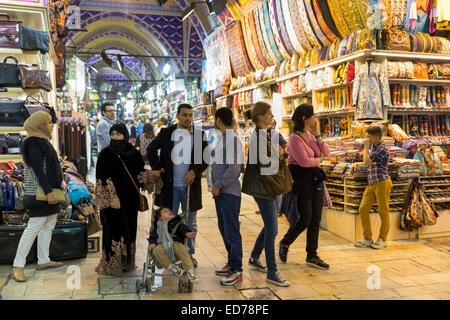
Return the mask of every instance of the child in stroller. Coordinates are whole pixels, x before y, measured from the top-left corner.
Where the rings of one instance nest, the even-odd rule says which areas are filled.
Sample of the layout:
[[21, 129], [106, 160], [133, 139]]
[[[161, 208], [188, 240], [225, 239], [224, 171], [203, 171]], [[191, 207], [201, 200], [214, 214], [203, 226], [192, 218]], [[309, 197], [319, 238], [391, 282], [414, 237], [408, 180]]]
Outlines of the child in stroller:
[[[181, 222], [181, 217], [173, 215], [170, 209], [162, 207], [160, 209], [156, 210], [154, 218], [156, 224], [152, 231], [148, 240], [149, 242], [148, 251], [153, 251], [153, 256], [156, 258], [163, 268], [168, 269], [178, 277], [181, 278], [186, 270], [186, 275], [190, 282], [194, 282], [198, 280], [188, 249], [184, 244], [185, 238], [192, 238], [196, 235], [185, 224]], [[179, 260], [182, 262], [182, 268], [177, 264], [174, 263]]]

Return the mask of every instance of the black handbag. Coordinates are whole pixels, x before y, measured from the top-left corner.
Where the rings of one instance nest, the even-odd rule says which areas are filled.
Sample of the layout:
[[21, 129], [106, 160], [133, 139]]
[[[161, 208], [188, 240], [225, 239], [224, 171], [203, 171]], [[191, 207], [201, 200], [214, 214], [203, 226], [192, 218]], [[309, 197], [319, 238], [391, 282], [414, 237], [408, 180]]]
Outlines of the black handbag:
[[[25, 229], [25, 225], [0, 225], [0, 264], [7, 264], [11, 265], [14, 261], [21, 236]], [[37, 243], [36, 239], [26, 259], [26, 263], [31, 263], [37, 261]]]
[[48, 32], [35, 29], [21, 25], [19, 25], [19, 30], [20, 48], [24, 50], [40, 50], [42, 54], [49, 53], [49, 37]]
[[54, 231], [53, 229], [52, 239], [50, 245], [50, 252], [49, 256], [51, 260], [59, 261], [64, 260], [86, 258], [88, 251], [88, 244], [87, 221], [64, 220], [57, 221]]
[[[14, 57], [13, 56], [9, 56], [5, 58], [3, 62], [0, 66], [0, 87], [20, 87], [20, 83], [19, 68], [18, 60]], [[11, 64], [6, 62], [9, 58], [10, 59], [14, 61], [16, 63]]]
[[[9, 98], [0, 97], [0, 126], [7, 127], [19, 126], [23, 126], [25, 121], [28, 116], [25, 107], [25, 100], [13, 100]], [[6, 99], [8, 100], [1, 100]]]
[[20, 148], [23, 141], [22, 136], [18, 133], [11, 133], [7, 135], [7, 140], [8, 154], [20, 154]]
[[[0, 154], [6, 154], [8, 153], [8, 149], [7, 136], [3, 134], [0, 134]], [[3, 205], [0, 205], [0, 209], [2, 206]]]
[[26, 115], [26, 119], [27, 118], [37, 111], [43, 111], [47, 112], [51, 115], [52, 119], [52, 121], [55, 125], [58, 121], [57, 117], [56, 112], [53, 107], [52, 107], [46, 102], [41, 102], [40, 99], [41, 97], [43, 101], [44, 99], [41, 93], [39, 98], [37, 98], [32, 95], [34, 94], [30, 94], [26, 99], [24, 103]]

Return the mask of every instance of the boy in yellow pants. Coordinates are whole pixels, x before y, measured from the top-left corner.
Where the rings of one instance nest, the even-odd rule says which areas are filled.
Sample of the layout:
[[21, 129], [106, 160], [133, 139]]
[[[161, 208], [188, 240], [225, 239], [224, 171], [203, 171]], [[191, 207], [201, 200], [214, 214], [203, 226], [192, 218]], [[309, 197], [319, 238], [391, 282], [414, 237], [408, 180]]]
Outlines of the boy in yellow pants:
[[[368, 174], [368, 185], [365, 190], [359, 210], [363, 229], [364, 239], [354, 243], [355, 247], [370, 247], [374, 249], [381, 249], [387, 246], [386, 241], [390, 226], [389, 204], [390, 200], [390, 194], [392, 187], [392, 182], [388, 173], [389, 151], [382, 142], [382, 132], [381, 128], [377, 126], [367, 128], [367, 140], [364, 141], [364, 165], [369, 167]], [[370, 220], [370, 212], [375, 201], [378, 203], [378, 209], [381, 221], [380, 233], [377, 241], [373, 244], [372, 236], [372, 232]], [[356, 167], [354, 164], [350, 171], [352, 175]]]

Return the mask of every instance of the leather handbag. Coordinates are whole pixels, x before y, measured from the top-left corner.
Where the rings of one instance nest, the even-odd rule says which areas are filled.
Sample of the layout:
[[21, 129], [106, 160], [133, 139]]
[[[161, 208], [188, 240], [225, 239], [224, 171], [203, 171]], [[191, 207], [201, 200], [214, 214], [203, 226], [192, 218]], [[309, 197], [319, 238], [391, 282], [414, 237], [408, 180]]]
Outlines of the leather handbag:
[[10, 154], [20, 154], [20, 147], [22, 143], [22, 136], [18, 133], [11, 133], [7, 135], [7, 153]]
[[87, 230], [88, 236], [89, 236], [98, 232], [103, 229], [102, 228], [101, 221], [99, 215], [97, 208], [96, 208], [94, 203], [85, 200], [81, 202], [80, 203], [77, 207], [80, 211], [87, 221]]
[[63, 219], [57, 222], [53, 231], [49, 251], [49, 258], [54, 261], [74, 259], [81, 259], [86, 257], [88, 253], [88, 242], [87, 225], [86, 221], [78, 221]]
[[[47, 112], [51, 115], [53, 124], [58, 122], [58, 120], [54, 108], [50, 106], [47, 102], [42, 102], [31, 94], [26, 99], [24, 103], [24, 107], [27, 114], [27, 118], [33, 114], [35, 112], [39, 111], [43, 111]], [[43, 101], [43, 97], [41, 93], [40, 96]]]
[[409, 34], [406, 31], [395, 28], [391, 28], [386, 30], [383, 30], [382, 35], [382, 40], [384, 48], [387, 50], [410, 51], [411, 49], [411, 43]]
[[25, 108], [25, 100], [13, 100], [9, 98], [5, 97], [0, 97], [0, 126], [6, 126], [10, 127], [13, 126], [23, 126], [25, 121], [27, 117], [27, 112]]
[[[20, 83], [19, 66], [18, 61], [15, 57], [11, 56], [9, 56], [5, 58], [3, 62], [0, 66], [0, 87], [20, 87]], [[16, 63], [6, 63], [9, 59], [13, 60]]]
[[[68, 205], [71, 203], [69, 196], [66, 190], [58, 188], [53, 188], [52, 190], [56, 197], [57, 202], [60, 203], [64, 203]], [[45, 193], [43, 189], [39, 186], [36, 190], [36, 200], [39, 201], [47, 202], [48, 201], [48, 197]]]
[[25, 25], [19, 25], [19, 36], [20, 48], [24, 50], [40, 50], [42, 54], [49, 53], [49, 37], [48, 32], [39, 30], [24, 26]]
[[149, 205], [146, 196], [142, 195], [135, 181], [125, 164], [121, 158], [119, 154], [117, 154], [117, 155], [123, 166], [133, 184], [137, 191], [140, 197], [139, 210], [141, 212], [145, 212], [149, 210]]
[[3, 211], [1, 216], [2, 218], [3, 224], [7, 224], [18, 225], [26, 224], [28, 222], [29, 218], [26, 212], [24, 211]]
[[19, 38], [19, 25], [22, 24], [22, 21], [15, 20], [11, 20], [7, 13], [0, 13], [0, 48], [11, 48], [16, 49], [20, 47]]
[[47, 91], [52, 91], [52, 84], [50, 79], [50, 75], [48, 71], [38, 69], [33, 67], [23, 66], [19, 66], [20, 84], [23, 89], [43, 89]]
[[14, 197], [15, 209], [16, 211], [20, 211], [25, 210], [25, 204], [24, 200], [25, 196], [25, 189], [24, 184], [19, 182], [15, 184], [15, 192]]

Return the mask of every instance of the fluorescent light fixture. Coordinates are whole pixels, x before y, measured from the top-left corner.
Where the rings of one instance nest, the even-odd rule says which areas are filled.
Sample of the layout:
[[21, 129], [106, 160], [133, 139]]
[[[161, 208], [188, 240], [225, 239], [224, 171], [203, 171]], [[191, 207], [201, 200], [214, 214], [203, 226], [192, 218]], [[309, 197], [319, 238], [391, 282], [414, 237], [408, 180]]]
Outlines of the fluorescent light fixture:
[[196, 3], [194, 1], [184, 12], [182, 17], [182, 21], [183, 21], [189, 17], [194, 11], [196, 7]]
[[166, 76], [170, 73], [171, 67], [169, 63], [166, 63], [163, 68], [163, 72]]
[[122, 60], [121, 55], [118, 55], [118, 58], [117, 63], [119, 71], [120, 71], [121, 73], [124, 68], [124, 62]]
[[118, 95], [122, 96], [122, 93], [120, 92], [118, 92]]
[[98, 73], [98, 70], [92, 66], [91, 65], [91, 69], [96, 73]]
[[122, 67], [119, 61], [116, 61], [118, 68], [119, 71], [122, 72]]

